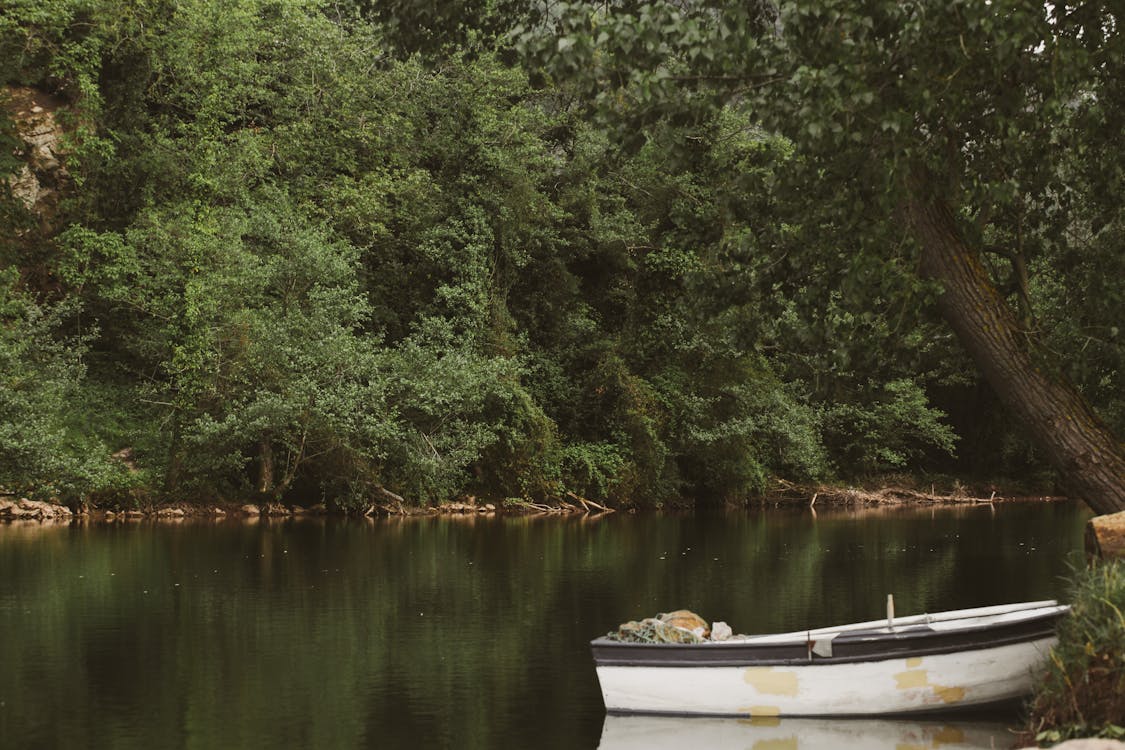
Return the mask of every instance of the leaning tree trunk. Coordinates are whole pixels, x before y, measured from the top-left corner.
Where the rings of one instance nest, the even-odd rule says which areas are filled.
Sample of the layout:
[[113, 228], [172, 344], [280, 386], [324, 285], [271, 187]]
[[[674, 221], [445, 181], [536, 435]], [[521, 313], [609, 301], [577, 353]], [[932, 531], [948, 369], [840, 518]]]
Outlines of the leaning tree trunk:
[[949, 206], [927, 194], [924, 186], [915, 186], [906, 205], [907, 218], [921, 247], [921, 273], [939, 282], [944, 288], [938, 302], [941, 312], [1005, 406], [1024, 423], [1033, 440], [1058, 472], [1068, 493], [1085, 501], [1095, 512], [1103, 514], [1125, 510], [1125, 448], [1094, 413], [1076, 389], [1061, 376], [1046, 372], [1032, 355], [1030, 334], [1021, 328], [1015, 316], [993, 285], [976, 250], [965, 244]]

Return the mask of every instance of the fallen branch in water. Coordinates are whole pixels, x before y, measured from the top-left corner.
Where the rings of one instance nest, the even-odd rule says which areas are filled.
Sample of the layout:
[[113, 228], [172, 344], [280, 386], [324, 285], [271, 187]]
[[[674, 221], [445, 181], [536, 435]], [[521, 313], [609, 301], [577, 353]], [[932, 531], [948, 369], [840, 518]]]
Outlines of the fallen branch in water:
[[994, 490], [987, 496], [978, 496], [957, 485], [948, 492], [938, 492], [932, 484], [928, 491], [895, 485], [871, 489], [856, 487], [836, 487], [824, 485], [802, 485], [778, 478], [773, 480], [773, 485], [762, 498], [763, 502], [778, 504], [801, 504], [814, 509], [818, 503], [826, 505], [884, 505], [929, 504], [991, 504], [1014, 498], [1001, 496]]
[[597, 509], [601, 512], [614, 512], [614, 509], [601, 505], [593, 501], [584, 498], [572, 492], [567, 491], [567, 496], [579, 502], [588, 510], [592, 507]]
[[396, 503], [400, 506], [407, 504], [404, 498], [380, 485], [374, 486], [374, 492], [379, 495]]

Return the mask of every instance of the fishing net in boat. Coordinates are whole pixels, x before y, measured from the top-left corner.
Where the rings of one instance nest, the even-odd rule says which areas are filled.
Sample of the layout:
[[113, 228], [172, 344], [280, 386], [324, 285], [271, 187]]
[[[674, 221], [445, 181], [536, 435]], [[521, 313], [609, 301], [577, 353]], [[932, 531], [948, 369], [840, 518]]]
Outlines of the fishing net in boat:
[[685, 610], [680, 610], [670, 613], [662, 614], [639, 621], [632, 621], [621, 624], [618, 629], [607, 634], [607, 639], [622, 642], [645, 643], [702, 643], [708, 640], [709, 630], [705, 621], [697, 615]]
[[646, 618], [640, 621], [632, 621], [621, 624], [617, 630], [611, 631], [605, 636], [610, 640], [624, 642], [647, 643], [703, 643], [706, 639], [692, 631], [667, 624], [655, 618]]

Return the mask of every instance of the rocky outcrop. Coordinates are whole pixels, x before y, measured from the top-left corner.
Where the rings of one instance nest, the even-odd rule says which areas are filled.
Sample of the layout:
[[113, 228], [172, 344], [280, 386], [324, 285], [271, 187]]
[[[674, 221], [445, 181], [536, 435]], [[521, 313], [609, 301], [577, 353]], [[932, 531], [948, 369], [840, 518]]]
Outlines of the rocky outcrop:
[[13, 499], [7, 498], [0, 498], [0, 519], [15, 519], [44, 521], [51, 520], [68, 520], [74, 515], [68, 507], [47, 502], [31, 500], [26, 498]]
[[1085, 534], [1085, 545], [1087, 553], [1092, 556], [1104, 559], [1125, 559], [1125, 512], [1094, 517], [1087, 524]]
[[6, 99], [5, 106], [23, 146], [16, 154], [24, 162], [19, 170], [8, 177], [8, 185], [12, 195], [37, 218], [40, 234], [49, 235], [55, 231], [54, 223], [61, 197], [73, 182], [64, 164], [63, 131], [56, 115], [62, 106], [61, 100], [34, 88], [7, 86], [0, 101]]

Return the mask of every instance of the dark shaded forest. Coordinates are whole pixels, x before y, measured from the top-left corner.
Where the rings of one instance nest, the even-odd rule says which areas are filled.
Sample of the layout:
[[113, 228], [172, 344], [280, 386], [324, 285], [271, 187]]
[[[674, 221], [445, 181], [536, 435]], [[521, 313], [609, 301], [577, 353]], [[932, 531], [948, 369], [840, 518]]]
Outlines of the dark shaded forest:
[[[244, 0], [3, 0], [0, 4], [0, 173], [0, 488], [90, 504], [260, 496], [356, 506], [386, 489], [420, 505], [466, 496], [554, 501], [569, 492], [618, 505], [748, 500], [777, 476], [796, 481], [856, 481], [893, 472], [1059, 485], [1103, 511], [1125, 507], [1120, 435], [1125, 427], [1121, 324], [1125, 298], [1125, 174], [1115, 143], [1125, 119], [1125, 44], [1119, 12], [1094, 4], [908, 2], [519, 4], [493, 0], [441, 4]], [[1052, 442], [1069, 431], [1086, 442]]]

